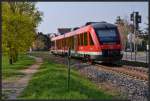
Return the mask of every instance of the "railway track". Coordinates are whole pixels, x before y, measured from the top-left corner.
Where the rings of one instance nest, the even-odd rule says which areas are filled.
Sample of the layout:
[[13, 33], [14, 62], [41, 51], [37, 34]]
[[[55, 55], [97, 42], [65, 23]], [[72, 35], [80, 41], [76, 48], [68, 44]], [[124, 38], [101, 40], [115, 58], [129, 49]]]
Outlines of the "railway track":
[[[106, 72], [109, 72], [121, 75], [130, 77], [131, 78], [138, 79], [136, 80], [141, 80], [145, 82], [148, 82], [148, 78], [149, 80], [148, 75], [148, 69], [141, 67], [136, 67], [124, 65], [118, 67], [118, 65], [116, 64], [110, 66], [104, 65], [98, 62], [94, 62], [94, 65], [98, 67], [97, 68], [98, 70], [102, 70]], [[90, 64], [91, 63], [86, 62], [86, 63]]]
[[144, 81], [145, 82], [149, 81], [148, 80], [148, 70], [144, 68], [140, 67], [142, 68], [136, 67], [123, 65], [119, 67], [115, 65], [113, 66], [109, 66], [103, 65], [99, 63], [95, 62], [95, 66], [96, 66], [98, 70], [102, 70], [106, 72], [109, 72], [125, 76], [129, 76], [128, 77]]
[[139, 68], [130, 66], [122, 66], [125, 68], [130, 70], [134, 70], [142, 73], [148, 74], [148, 69], [144, 69], [143, 67]]
[[135, 67], [132, 68], [131, 66], [130, 68], [126, 66], [118, 67], [111, 67], [98, 64], [96, 64], [98, 70], [102, 70], [106, 72], [116, 73], [121, 75], [128, 76], [128, 77], [140, 80], [145, 81], [147, 82], [148, 80], [148, 74], [146, 70], [134, 68]]

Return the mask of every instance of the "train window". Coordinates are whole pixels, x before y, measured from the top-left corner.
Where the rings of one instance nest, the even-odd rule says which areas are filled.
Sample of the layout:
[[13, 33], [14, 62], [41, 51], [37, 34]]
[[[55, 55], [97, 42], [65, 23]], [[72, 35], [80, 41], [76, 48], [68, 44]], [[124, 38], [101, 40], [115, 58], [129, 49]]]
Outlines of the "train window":
[[61, 39], [59, 42], [60, 42], [60, 50], [62, 46], [62, 44]]
[[69, 46], [69, 38], [67, 38], [67, 49]]
[[77, 35], [78, 42], [78, 46], [80, 46], [80, 35]]
[[58, 41], [56, 39], [56, 46], [58, 49]]
[[63, 46], [63, 39], [61, 39], [61, 49]]
[[68, 49], [71, 45], [71, 40], [69, 36], [68, 41]]
[[69, 48], [73, 47], [72, 46], [72, 37], [69, 37]]
[[72, 35], [71, 40], [71, 49], [74, 49], [74, 37]]
[[105, 30], [96, 29], [97, 34], [99, 39], [100, 39], [101, 43], [113, 43], [118, 41], [117, 36], [117, 34], [116, 29], [103, 29]]
[[58, 49], [58, 39], [56, 42], [57, 47]]
[[70, 42], [69, 40], [70, 46], [71, 50], [72, 48], [72, 43], [73, 45], [72, 41], [72, 37], [70, 37]]
[[94, 45], [93, 38], [92, 40], [91, 34], [90, 32], [89, 37], [90, 45]]
[[85, 31], [84, 36], [84, 44], [86, 47], [87, 43], [87, 33]]
[[63, 46], [63, 39], [61, 39], [61, 49]]
[[64, 40], [64, 48], [66, 45], [66, 37]]
[[78, 44], [78, 35], [75, 35], [74, 38], [74, 48], [76, 48]]
[[74, 49], [74, 35], [73, 38], [73, 44], [72, 49]]
[[68, 46], [69, 49], [70, 45], [70, 38], [68, 36], [68, 42], [67, 40]]
[[67, 45], [66, 43], [68, 49], [69, 45], [69, 38], [67, 36]]
[[64, 39], [62, 39], [62, 45], [64, 48]]
[[58, 43], [59, 46], [59, 50], [61, 45], [60, 44], [60, 40], [58, 40], [59, 44]]
[[81, 34], [79, 34], [79, 39], [80, 45], [81, 47]]
[[67, 38], [65, 38], [65, 39], [64, 43], [66, 48], [67, 45]]
[[63, 46], [63, 40], [61, 38], [61, 49]]
[[60, 50], [60, 40], [58, 40], [58, 47]]
[[71, 43], [70, 41], [70, 37], [66, 38], [68, 39], [67, 44], [68, 42], [68, 47], [66, 48], [69, 48]]
[[66, 47], [68, 47], [68, 38], [66, 38]]
[[81, 32], [80, 37], [80, 44], [82, 47], [83, 43], [83, 34]]
[[61, 50], [62, 43], [61, 42], [61, 38], [60, 40], [60, 48]]

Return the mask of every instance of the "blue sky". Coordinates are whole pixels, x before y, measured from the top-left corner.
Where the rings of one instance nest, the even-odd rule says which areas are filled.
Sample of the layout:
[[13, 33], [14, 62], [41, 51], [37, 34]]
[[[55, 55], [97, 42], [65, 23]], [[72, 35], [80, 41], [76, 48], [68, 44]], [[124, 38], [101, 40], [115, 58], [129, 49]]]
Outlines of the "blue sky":
[[45, 33], [43, 34], [51, 33], [55, 33], [57, 32], [57, 28], [69, 27], [70, 28], [84, 25], [86, 22], [93, 21], [97, 21], [97, 22], [101, 21], [105, 21], [110, 23], [114, 23], [116, 19], [117, 16], [121, 16], [121, 18], [126, 18], [124, 19], [130, 20], [130, 14], [134, 11], [139, 11], [139, 14], [142, 15], [142, 22], [140, 25], [142, 29], [146, 27], [144, 23], [148, 23], [148, 2], [38, 2], [36, 5], [36, 6], [39, 10], [43, 12], [43, 20], [39, 26], [37, 27], [38, 31]]

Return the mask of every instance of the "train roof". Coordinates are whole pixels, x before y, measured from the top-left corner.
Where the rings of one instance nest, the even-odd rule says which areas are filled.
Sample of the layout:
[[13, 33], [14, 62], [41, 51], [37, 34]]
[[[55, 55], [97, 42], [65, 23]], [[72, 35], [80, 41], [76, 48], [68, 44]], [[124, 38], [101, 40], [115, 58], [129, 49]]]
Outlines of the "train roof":
[[77, 28], [70, 32], [66, 33], [62, 35], [57, 36], [52, 38], [52, 42], [54, 40], [63, 38], [64, 36], [67, 37], [74, 35], [74, 33], [78, 32], [79, 31], [84, 32], [82, 31], [88, 30], [89, 27], [93, 27], [95, 29], [101, 29], [112, 28], [116, 28], [117, 26], [113, 24], [105, 22], [87, 22], [85, 25], [79, 28]]
[[105, 22], [95, 22], [90, 24], [94, 27], [93, 28], [97, 29], [110, 28], [116, 28], [117, 26], [113, 24]]

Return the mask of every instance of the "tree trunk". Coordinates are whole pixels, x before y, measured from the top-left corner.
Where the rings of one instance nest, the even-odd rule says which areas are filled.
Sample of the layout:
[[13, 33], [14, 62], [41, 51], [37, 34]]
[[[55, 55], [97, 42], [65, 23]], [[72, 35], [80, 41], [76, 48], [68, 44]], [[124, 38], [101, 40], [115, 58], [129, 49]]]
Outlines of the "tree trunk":
[[16, 62], [18, 57], [18, 51], [16, 49], [12, 49], [14, 50], [13, 53], [13, 62]]
[[15, 62], [19, 61], [18, 60], [18, 52], [19, 51], [15, 50]]
[[13, 65], [11, 64], [13, 64], [13, 60], [11, 55], [9, 58], [9, 64]]
[[13, 60], [13, 64], [15, 61], [15, 51], [13, 47], [12, 55], [13, 57], [12, 56]]
[[13, 63], [17, 62], [16, 61], [16, 58], [14, 52], [13, 54]]
[[10, 47], [9, 58], [9, 64], [13, 64], [13, 60], [12, 49]]

